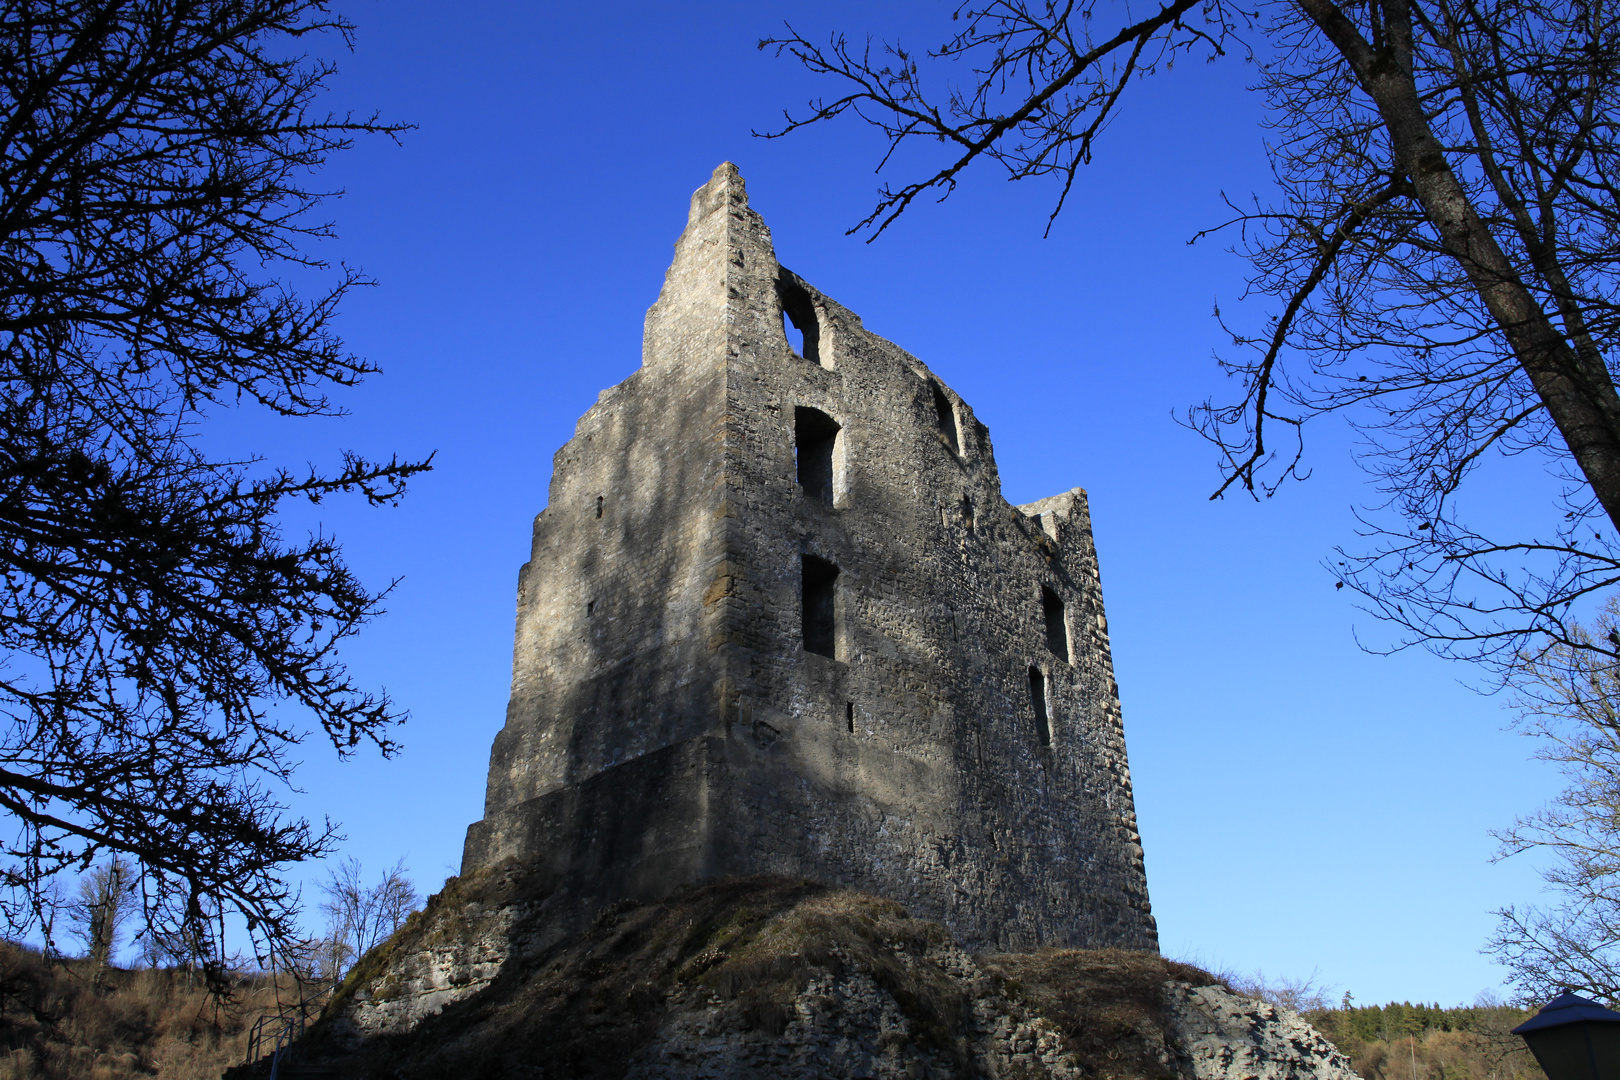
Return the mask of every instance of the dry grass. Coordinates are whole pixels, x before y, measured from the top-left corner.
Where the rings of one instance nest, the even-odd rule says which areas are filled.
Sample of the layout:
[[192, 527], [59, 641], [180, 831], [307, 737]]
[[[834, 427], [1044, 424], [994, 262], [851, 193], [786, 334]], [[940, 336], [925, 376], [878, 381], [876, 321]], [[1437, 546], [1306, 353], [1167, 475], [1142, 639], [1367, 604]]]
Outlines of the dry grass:
[[[528, 1077], [542, 1060], [549, 1076], [618, 1080], [674, 1007], [717, 1002], [745, 1027], [779, 1035], [793, 1018], [794, 999], [819, 975], [863, 970], [894, 999], [907, 1020], [907, 1038], [969, 1074], [966, 1040], [973, 987], [950, 977], [928, 957], [951, 943], [945, 930], [877, 897], [795, 880], [748, 877], [687, 888], [656, 905], [620, 904], [603, 912], [587, 930], [506, 968], [490, 988], [426, 1020], [411, 1035], [373, 1040], [359, 1055], [343, 1059], [344, 1075], [355, 1078]], [[233, 1003], [221, 1007], [181, 972], [111, 970], [96, 980], [82, 962], [46, 965], [37, 953], [0, 943], [0, 1080], [120, 1080], [137, 1077], [211, 1080], [243, 1060], [248, 1028], [258, 1016], [275, 1011], [276, 988], [266, 979], [244, 980]], [[1172, 1080], [1162, 989], [1165, 980], [1225, 986], [1210, 973], [1144, 952], [1048, 950], [980, 958], [980, 968], [1019, 1013], [1042, 1016], [1055, 1025], [1091, 1080]], [[1545, 1080], [1518, 1040], [1504, 1034], [1526, 1014], [1499, 1007], [1453, 1010], [1393, 1004], [1382, 1008], [1309, 1010], [1306, 1017], [1339, 1045], [1365, 1080]], [[390, 941], [365, 958], [339, 994], [344, 997], [385, 968], [392, 956], [466, 934], [471, 926], [460, 914], [532, 896], [540, 885], [513, 871], [454, 881]], [[305, 1053], [342, 1055], [315, 1030]], [[232, 1070], [239, 1078], [266, 1075], [263, 1068]]]
[[1101, 1080], [1170, 1080], [1177, 1075], [1171, 1063], [1175, 1054], [1166, 1037], [1167, 1027], [1163, 987], [1167, 979], [1202, 986], [1220, 984], [1220, 979], [1194, 966], [1164, 959], [1152, 953], [1107, 949], [1090, 951], [1045, 950], [1032, 954], [1011, 954], [985, 958], [982, 966], [998, 980], [1004, 993], [1056, 1025], [1087, 1076]]
[[779, 1035], [792, 1017], [792, 1001], [817, 973], [840, 975], [853, 969], [867, 972], [892, 998], [910, 1023], [913, 1040], [966, 1066], [966, 1046], [959, 1034], [969, 1015], [967, 998], [960, 985], [924, 957], [932, 949], [952, 942], [939, 924], [912, 919], [899, 904], [844, 889], [809, 897], [749, 932], [743, 925], [722, 930], [710, 951], [694, 958], [689, 971], [724, 1000], [737, 1001], [750, 1025]]
[[267, 979], [244, 980], [232, 1002], [213, 1001], [201, 983], [178, 971], [109, 969], [96, 979], [88, 965], [78, 960], [46, 964], [37, 952], [0, 942], [0, 1080], [112, 1080], [155, 1076], [170, 1080], [216, 1080], [226, 1068], [243, 1060], [248, 1028], [263, 1012], [275, 1010], [276, 991]]
[[[830, 889], [806, 882], [755, 877], [684, 889], [657, 905], [620, 904], [602, 913], [589, 929], [522, 963], [510, 963], [490, 988], [423, 1021], [409, 1036], [372, 1039], [361, 1055], [344, 1061], [346, 1074], [357, 1078], [527, 1075], [533, 1062], [546, 1061], [549, 1075], [583, 1078], [622, 1076], [635, 1054], [650, 1041], [669, 1008], [671, 991], [729, 995], [761, 1026], [777, 1023], [772, 1003], [778, 1000], [776, 986], [800, 977], [757, 945], [762, 930], [804, 901], [829, 895]], [[476, 882], [456, 883], [456, 895], [434, 904], [403, 929], [389, 948], [403, 949], [456, 931], [445, 923], [459, 904], [490, 904]], [[307, 1048], [315, 1055], [332, 1050], [316, 1032]], [[504, 890], [512, 886], [492, 877], [488, 887]], [[347, 982], [341, 993], [352, 993], [357, 981]]]
[[[759, 877], [723, 880], [681, 890], [660, 904], [619, 904], [601, 914], [589, 929], [507, 967], [490, 987], [426, 1019], [409, 1035], [372, 1039], [352, 1058], [316, 1031], [305, 1048], [312, 1058], [341, 1058], [344, 1074], [353, 1078], [526, 1077], [543, 1061], [547, 1076], [619, 1079], [675, 1007], [716, 1003], [744, 1028], [779, 1035], [793, 1018], [794, 999], [818, 976], [863, 970], [892, 997], [907, 1021], [906, 1038], [969, 1076], [970, 985], [952, 978], [928, 957], [951, 940], [940, 925], [910, 917], [900, 905], [872, 896], [801, 881]], [[1014, 1006], [1054, 1021], [1095, 1080], [1166, 1080], [1162, 985], [1168, 977], [1206, 986], [1218, 980], [1196, 969], [1141, 953], [1049, 951], [1033, 955], [992, 957], [984, 962], [987, 977], [1018, 1003]], [[389, 944], [388, 951], [409, 950], [456, 933], [456, 911], [485, 908], [528, 886], [497, 874], [459, 883]], [[375, 957], [362, 962], [379, 974]]]

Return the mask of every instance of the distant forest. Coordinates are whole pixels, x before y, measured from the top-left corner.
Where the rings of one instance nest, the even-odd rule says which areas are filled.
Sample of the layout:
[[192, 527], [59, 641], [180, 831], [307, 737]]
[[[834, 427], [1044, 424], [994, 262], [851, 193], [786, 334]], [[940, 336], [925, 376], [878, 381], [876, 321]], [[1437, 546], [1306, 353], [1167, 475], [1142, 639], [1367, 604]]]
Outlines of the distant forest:
[[1531, 1017], [1529, 1012], [1505, 1004], [1450, 1008], [1402, 1002], [1378, 1006], [1305, 1009], [1302, 1015], [1350, 1058], [1356, 1072], [1367, 1080], [1544, 1080], [1543, 1072], [1511, 1029]]

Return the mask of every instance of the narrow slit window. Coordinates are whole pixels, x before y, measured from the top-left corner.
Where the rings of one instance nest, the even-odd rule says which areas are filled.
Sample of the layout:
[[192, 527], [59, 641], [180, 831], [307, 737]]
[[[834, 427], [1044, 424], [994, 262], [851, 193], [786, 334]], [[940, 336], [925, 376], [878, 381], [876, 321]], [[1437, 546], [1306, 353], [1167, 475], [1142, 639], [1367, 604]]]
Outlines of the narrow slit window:
[[1041, 746], [1049, 746], [1051, 742], [1051, 734], [1048, 709], [1046, 680], [1044, 675], [1039, 668], [1032, 666], [1028, 670], [1029, 687], [1032, 709], [1035, 717], [1038, 740]]
[[602, 518], [604, 506], [604, 497], [600, 495], [596, 497], [595, 512], [595, 517], [598, 519]]
[[939, 384], [930, 382], [931, 386], [938, 428], [945, 438], [953, 454], [960, 455], [960, 446], [954, 409], [948, 397]]
[[1048, 587], [1042, 586], [1042, 599], [1047, 648], [1056, 656], [1065, 661], [1070, 659], [1069, 646], [1063, 601], [1057, 593]]
[[802, 628], [803, 650], [836, 659], [836, 582], [839, 571], [837, 565], [812, 555], [806, 554], [802, 556]]
[[855, 731], [855, 708], [853, 702], [846, 702], [846, 727], [847, 733], [853, 734]]
[[778, 292], [784, 319], [784, 330], [791, 346], [796, 346], [795, 352], [804, 359], [819, 364], [819, 323], [814, 304], [808, 293], [801, 288], [787, 281], [778, 281]]
[[797, 407], [795, 411], [795, 449], [797, 480], [807, 496], [828, 505], [833, 505], [834, 458], [840, 426], [823, 412], [812, 408]]

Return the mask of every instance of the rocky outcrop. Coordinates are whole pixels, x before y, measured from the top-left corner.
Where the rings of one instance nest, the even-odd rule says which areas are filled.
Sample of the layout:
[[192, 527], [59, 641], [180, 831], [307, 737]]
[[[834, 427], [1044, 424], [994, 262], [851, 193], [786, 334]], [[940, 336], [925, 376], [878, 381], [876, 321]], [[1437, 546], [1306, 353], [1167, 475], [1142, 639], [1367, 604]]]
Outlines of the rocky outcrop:
[[1084, 1074], [1066, 1048], [1062, 1032], [1042, 1017], [1016, 1017], [994, 990], [967, 998], [973, 1019], [965, 1030], [964, 1060], [916, 1039], [909, 1019], [897, 1000], [866, 971], [812, 977], [790, 1004], [788, 1021], [780, 1032], [744, 1024], [717, 996], [673, 1010], [653, 1041], [643, 1049], [626, 1074], [626, 1080], [763, 1080], [778, 1077], [869, 1077], [873, 1080], [911, 1080], [962, 1075], [961, 1065], [971, 1065], [970, 1075], [1081, 1078]]
[[512, 952], [512, 930], [520, 915], [532, 918], [550, 891], [509, 863], [463, 879], [452, 879], [389, 940], [367, 954], [351, 971], [326, 1012], [324, 1023], [327, 1037], [338, 1044], [359, 1045], [369, 1038], [411, 1032], [423, 1019], [438, 1015], [448, 1006], [483, 991], [498, 976]]
[[301, 1051], [305, 1060], [340, 1063], [344, 1076], [406, 1078], [456, 1076], [550, 1080], [597, 1077], [633, 1080], [758, 1080], [790, 1078], [1061, 1080], [1357, 1080], [1346, 1059], [1293, 1012], [1239, 996], [1206, 973], [1147, 952], [1059, 950], [975, 957], [938, 924], [912, 918], [897, 904], [865, 894], [780, 879], [732, 879], [684, 891], [659, 904], [614, 906], [583, 932], [560, 937], [548, 929], [548, 890], [509, 865], [449, 887], [382, 949], [364, 959]]
[[1346, 1056], [1294, 1011], [1243, 997], [1219, 985], [1195, 986], [1181, 982], [1169, 982], [1164, 989], [1171, 1036], [1197, 1080], [1358, 1080]]
[[[868, 1077], [872, 1080], [918, 1080], [962, 1075], [961, 1063], [976, 1077], [1078, 1080], [1096, 1075], [1081, 1063], [1063, 1029], [1048, 1018], [1019, 1008], [997, 988], [974, 978], [966, 1063], [916, 1045], [903, 1009], [868, 973], [858, 972], [812, 979], [793, 1001], [791, 1018], [780, 1033], [740, 1024], [717, 995], [675, 1009], [625, 1075], [627, 1080], [756, 1080], [781, 1077]], [[1344, 1055], [1292, 1011], [1238, 996], [1220, 987], [1171, 982], [1164, 984], [1166, 1037], [1154, 1061], [1163, 1076], [1195, 1080], [1359, 1080]]]

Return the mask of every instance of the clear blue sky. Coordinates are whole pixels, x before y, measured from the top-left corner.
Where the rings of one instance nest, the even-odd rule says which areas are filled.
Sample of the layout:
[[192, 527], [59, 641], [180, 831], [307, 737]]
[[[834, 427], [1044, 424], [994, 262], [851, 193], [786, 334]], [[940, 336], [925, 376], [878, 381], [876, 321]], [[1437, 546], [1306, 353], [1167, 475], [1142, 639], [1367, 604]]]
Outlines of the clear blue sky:
[[[785, 263], [939, 372], [989, 425], [1010, 500], [1016, 504], [1081, 485], [1090, 490], [1152, 896], [1166, 953], [1238, 970], [1318, 979], [1361, 1000], [1468, 1001], [1502, 976], [1479, 952], [1495, 907], [1536, 897], [1530, 866], [1491, 863], [1489, 830], [1534, 807], [1556, 786], [1500, 706], [1461, 685], [1470, 672], [1425, 655], [1369, 656], [1355, 642], [1382, 633], [1320, 565], [1336, 544], [1354, 542], [1352, 507], [1368, 497], [1345, 431], [1324, 425], [1312, 446], [1313, 479], [1266, 503], [1206, 500], [1216, 481], [1211, 451], [1170, 416], [1224, 386], [1210, 356], [1221, 340], [1211, 306], [1238, 312], [1244, 264], [1214, 243], [1187, 246], [1190, 235], [1222, 218], [1221, 191], [1242, 196], [1265, 185], [1260, 103], [1242, 61], [1185, 65], [1134, 90], [1050, 238], [1040, 236], [1053, 189], [978, 174], [945, 206], [921, 205], [875, 244], [843, 235], [870, 208], [878, 148], [866, 130], [843, 124], [768, 143], [749, 134], [826, 87], [753, 46], [783, 23], [932, 44], [949, 28], [948, 6], [928, 3], [552, 4], [352, 0], [341, 7], [360, 26], [354, 53], [342, 55], [332, 103], [420, 125], [397, 146], [377, 138], [336, 159], [321, 178], [347, 194], [330, 208], [342, 235], [321, 252], [367, 269], [380, 283], [349, 301], [338, 324], [352, 348], [386, 370], [346, 398], [347, 420], [299, 423], [225, 414], [210, 437], [285, 462], [331, 462], [342, 447], [374, 455], [438, 453], [436, 468], [397, 510], [328, 503], [319, 514], [371, 585], [401, 578], [385, 616], [347, 650], [352, 666], [412, 710], [398, 759], [338, 763], [312, 740], [297, 807], [341, 821], [349, 853], [374, 872], [402, 857], [429, 891], [458, 866], [464, 829], [481, 815], [486, 760], [507, 698], [516, 569], [526, 556], [530, 520], [545, 504], [551, 456], [598, 393], [636, 368], [643, 313], [655, 298], [691, 193], [721, 160], [737, 161]], [[1490, 505], [1492, 514], [1536, 522], [1547, 508], [1533, 496]]]

